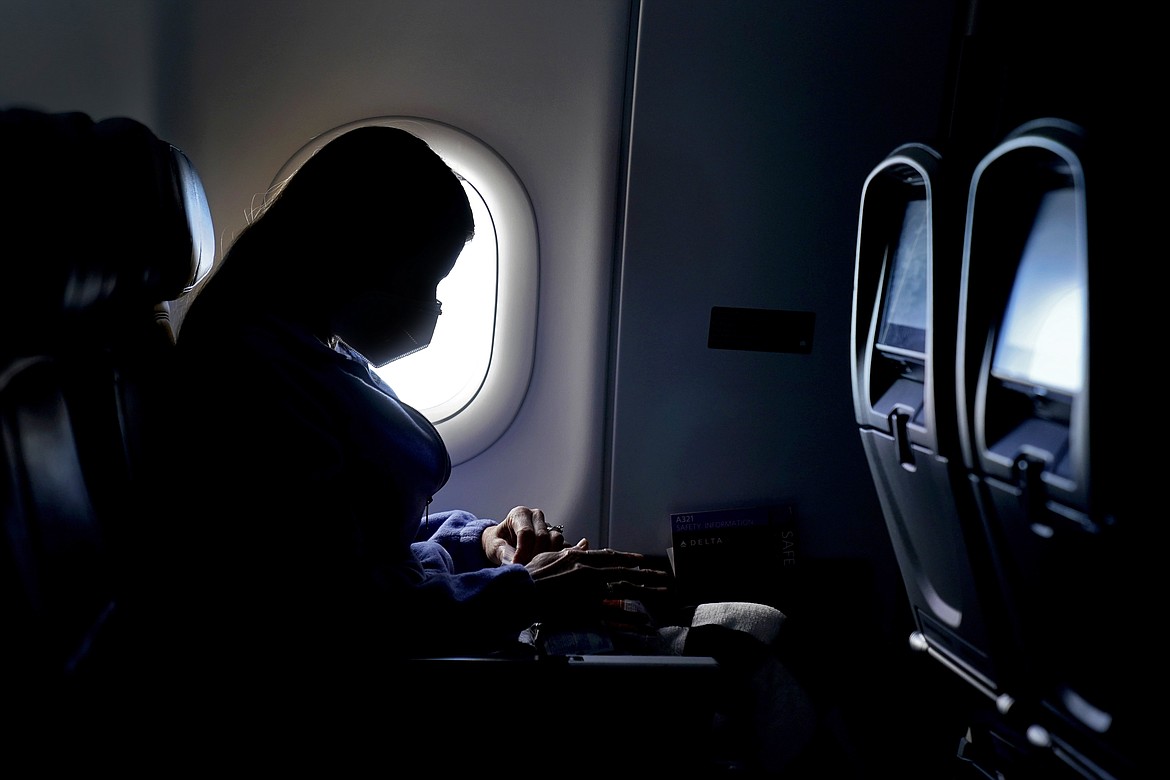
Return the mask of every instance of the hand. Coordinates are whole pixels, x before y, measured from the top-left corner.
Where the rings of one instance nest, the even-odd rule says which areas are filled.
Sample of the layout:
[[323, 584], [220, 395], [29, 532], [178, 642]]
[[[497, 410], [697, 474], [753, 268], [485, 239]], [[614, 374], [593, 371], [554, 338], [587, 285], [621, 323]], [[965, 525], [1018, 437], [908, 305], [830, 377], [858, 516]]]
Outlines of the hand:
[[625, 599], [637, 600], [651, 606], [666, 599], [670, 593], [671, 575], [666, 571], [641, 567], [645, 559], [641, 554], [607, 549], [589, 550], [587, 540], [583, 539], [576, 545], [556, 552], [538, 553], [526, 566], [536, 583], [543, 620], [596, 614], [604, 600]]
[[538, 554], [560, 551], [566, 546], [562, 527], [548, 524], [542, 510], [525, 506], [517, 506], [510, 511], [503, 521], [484, 530], [481, 539], [483, 550], [489, 561], [495, 565], [511, 563], [526, 565]]

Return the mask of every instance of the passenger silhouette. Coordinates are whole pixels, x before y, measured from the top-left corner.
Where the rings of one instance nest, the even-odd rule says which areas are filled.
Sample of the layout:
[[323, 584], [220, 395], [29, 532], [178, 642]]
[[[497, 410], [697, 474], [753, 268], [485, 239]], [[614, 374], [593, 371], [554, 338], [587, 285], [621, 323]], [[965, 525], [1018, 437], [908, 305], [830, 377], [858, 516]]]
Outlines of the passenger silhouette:
[[[193, 702], [230, 704], [216, 713], [244, 735], [252, 722], [279, 723], [293, 734], [377, 732], [383, 720], [366, 718], [347, 702], [392, 700], [397, 709], [433, 697], [468, 715], [490, 700], [494, 717], [511, 724], [565, 689], [555, 666], [475, 665], [433, 676], [400, 660], [411, 657], [532, 655], [537, 645], [554, 654], [580, 654], [600, 639], [599, 652], [712, 655], [740, 671], [725, 680], [732, 698], [727, 722], [747, 720], [754, 759], [765, 765], [786, 763], [807, 744], [813, 721], [806, 694], [774, 657], [773, 642], [781, 613], [766, 606], [734, 604], [682, 609], [672, 592], [672, 576], [639, 553], [591, 548], [586, 538], [568, 546], [561, 529], [538, 508], [518, 504], [500, 522], [460, 510], [428, 511], [452, 470], [441, 435], [425, 416], [402, 401], [373, 369], [428, 344], [441, 311], [436, 292], [475, 229], [462, 181], [423, 140], [401, 129], [371, 125], [347, 131], [320, 147], [270, 198], [234, 243], [185, 314], [177, 341], [184, 434], [171, 495], [180, 497], [178, 533], [160, 537], [158, 615], [180, 618], [161, 636], [181, 654], [178, 676]], [[523, 755], [560, 755], [563, 745], [540, 733], [517, 744]], [[626, 692], [606, 693], [612, 706], [624, 706]], [[435, 739], [432, 723], [415, 740]], [[449, 757], [479, 765], [480, 755]], [[749, 637], [745, 623], [766, 635]]]
[[606, 599], [652, 599], [665, 593], [670, 577], [638, 554], [566, 544], [560, 528], [536, 508], [518, 505], [500, 522], [461, 511], [429, 512], [429, 505], [452, 471], [447, 451], [435, 427], [380, 379], [372, 368], [428, 344], [441, 309], [435, 293], [474, 231], [471, 211], [460, 179], [424, 141], [401, 129], [375, 126], [350, 130], [323, 146], [279, 189], [237, 239], [183, 318], [178, 340], [187, 430], [183, 501], [188, 520], [173, 547], [177, 569], [169, 575], [183, 586], [204, 659], [254, 683], [263, 677], [354, 674], [357, 681], [397, 656], [506, 652], [517, 649], [520, 633], [538, 621], [598, 615]]

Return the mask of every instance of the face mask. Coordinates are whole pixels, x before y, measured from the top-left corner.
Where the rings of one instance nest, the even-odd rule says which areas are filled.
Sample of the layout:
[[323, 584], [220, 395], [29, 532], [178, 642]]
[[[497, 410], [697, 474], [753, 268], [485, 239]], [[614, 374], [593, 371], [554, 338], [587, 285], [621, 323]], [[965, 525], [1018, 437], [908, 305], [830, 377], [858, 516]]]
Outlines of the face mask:
[[440, 301], [423, 302], [375, 290], [361, 294], [336, 316], [333, 325], [335, 335], [377, 367], [381, 367], [395, 360], [418, 351], [429, 345], [441, 313]]

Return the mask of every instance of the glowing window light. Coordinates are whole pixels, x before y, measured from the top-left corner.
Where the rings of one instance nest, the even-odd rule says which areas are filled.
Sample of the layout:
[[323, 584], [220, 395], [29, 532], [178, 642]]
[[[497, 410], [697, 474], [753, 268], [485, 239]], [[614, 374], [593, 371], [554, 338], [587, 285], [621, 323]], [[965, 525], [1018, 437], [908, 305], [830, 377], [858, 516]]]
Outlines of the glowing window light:
[[402, 400], [417, 408], [433, 420], [445, 418], [458, 411], [453, 405], [464, 405], [478, 392], [489, 367], [495, 322], [497, 267], [497, 244], [494, 227], [486, 204], [473, 185], [465, 180], [464, 184], [472, 209], [476, 230], [475, 236], [464, 248], [452, 271], [439, 285], [437, 295], [442, 304], [442, 310], [431, 343], [427, 348], [390, 363], [378, 370], [379, 375], [391, 385]]

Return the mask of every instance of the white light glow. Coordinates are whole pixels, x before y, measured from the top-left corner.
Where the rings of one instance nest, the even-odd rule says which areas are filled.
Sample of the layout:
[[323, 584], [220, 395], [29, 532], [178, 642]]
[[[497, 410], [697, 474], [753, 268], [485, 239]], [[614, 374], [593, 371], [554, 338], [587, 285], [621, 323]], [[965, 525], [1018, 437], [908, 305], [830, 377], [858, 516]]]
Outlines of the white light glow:
[[401, 399], [434, 419], [432, 412], [459, 399], [465, 403], [475, 396], [486, 375], [491, 356], [495, 314], [497, 271], [497, 242], [492, 220], [485, 203], [472, 184], [466, 181], [464, 185], [471, 203], [476, 232], [475, 236], [464, 248], [452, 271], [439, 285], [437, 295], [442, 304], [442, 310], [430, 346], [382, 367], [378, 372], [394, 389]]

